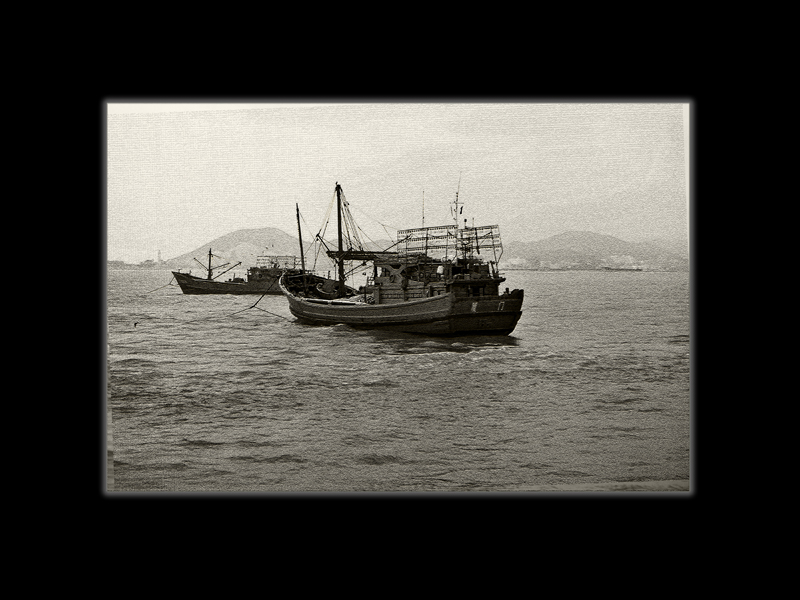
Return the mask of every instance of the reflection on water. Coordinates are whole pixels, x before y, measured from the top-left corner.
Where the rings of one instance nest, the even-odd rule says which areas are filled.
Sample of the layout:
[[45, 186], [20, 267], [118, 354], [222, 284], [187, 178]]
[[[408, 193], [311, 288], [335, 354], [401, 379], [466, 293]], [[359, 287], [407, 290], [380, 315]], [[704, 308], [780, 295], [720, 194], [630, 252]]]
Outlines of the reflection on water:
[[338, 327], [346, 328], [348, 335], [360, 336], [360, 341], [367, 340], [381, 346], [381, 352], [388, 353], [453, 352], [465, 353], [480, 349], [518, 346], [519, 340], [512, 335], [508, 336], [471, 336], [435, 337], [406, 333], [399, 333], [374, 330], [358, 330], [343, 325]]

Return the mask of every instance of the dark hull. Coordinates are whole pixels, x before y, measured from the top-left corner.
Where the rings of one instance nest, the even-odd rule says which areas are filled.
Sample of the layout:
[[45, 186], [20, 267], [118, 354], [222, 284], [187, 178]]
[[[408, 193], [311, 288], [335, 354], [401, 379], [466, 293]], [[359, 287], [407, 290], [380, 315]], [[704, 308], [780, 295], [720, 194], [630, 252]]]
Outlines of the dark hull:
[[457, 297], [451, 293], [424, 299], [385, 304], [370, 304], [348, 301], [330, 301], [300, 298], [281, 285], [282, 291], [288, 299], [291, 313], [302, 322], [320, 325], [347, 324], [353, 327], [440, 336], [473, 335], [509, 335], [514, 329], [521, 315], [523, 292], [519, 290], [498, 296], [480, 297]]
[[256, 294], [280, 295], [281, 293], [278, 283], [281, 272], [277, 269], [274, 275], [265, 277], [261, 281], [238, 282], [221, 282], [201, 278], [178, 272], [172, 272], [184, 294], [233, 294], [237, 295]]

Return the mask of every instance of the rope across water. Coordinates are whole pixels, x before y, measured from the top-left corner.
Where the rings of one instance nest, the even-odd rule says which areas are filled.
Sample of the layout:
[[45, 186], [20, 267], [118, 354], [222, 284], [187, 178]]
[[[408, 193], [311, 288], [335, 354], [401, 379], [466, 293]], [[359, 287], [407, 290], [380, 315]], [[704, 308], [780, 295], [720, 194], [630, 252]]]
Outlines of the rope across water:
[[[246, 308], [234, 312], [216, 316], [207, 316], [180, 322], [183, 323], [191, 323], [199, 321], [207, 321], [213, 319], [231, 317], [251, 309], [256, 309], [271, 315], [277, 317], [291, 321], [292, 319], [283, 315], [277, 314], [256, 305], [267, 295], [266, 293], [261, 295], [257, 301], [252, 305]], [[150, 293], [162, 289], [171, 285], [174, 279], [174, 275], [169, 283], [146, 293]], [[138, 326], [142, 321], [138, 321], [134, 323], [134, 327]]]

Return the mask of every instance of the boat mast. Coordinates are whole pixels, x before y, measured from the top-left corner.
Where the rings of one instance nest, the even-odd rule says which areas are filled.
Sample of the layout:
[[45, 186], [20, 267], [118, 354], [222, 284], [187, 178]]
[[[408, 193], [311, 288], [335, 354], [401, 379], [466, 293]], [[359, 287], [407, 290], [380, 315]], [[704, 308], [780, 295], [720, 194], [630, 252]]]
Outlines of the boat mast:
[[[460, 177], [459, 182], [455, 198], [454, 205], [455, 205], [454, 212], [454, 217], [456, 228], [459, 229], [459, 212], [458, 199], [460, 188]], [[463, 211], [463, 205], [461, 210]]]
[[[457, 258], [458, 254], [458, 244], [462, 242], [463, 257], [466, 262], [467, 254], [466, 245], [462, 241], [463, 237], [460, 233], [461, 229], [459, 221], [461, 212], [463, 212], [463, 204], [459, 210], [459, 198], [461, 174], [460, 172], [456, 195], [454, 203], [455, 206], [454, 211], [454, 216], [456, 228], [455, 236], [456, 246], [455, 253]], [[466, 229], [466, 219], [464, 219], [464, 229]]]
[[428, 233], [425, 229], [425, 221], [424, 198], [424, 190], [423, 188], [422, 197], [422, 227], [425, 232], [425, 240], [424, 253], [427, 257], [428, 247]]
[[345, 281], [343, 253], [342, 222], [342, 214], [341, 187], [337, 181], [335, 189], [337, 197], [337, 215], [338, 237], [338, 251], [339, 255], [338, 260], [339, 287], [338, 296], [341, 297], [345, 296]]
[[307, 281], [305, 268], [304, 253], [301, 228], [300, 223], [299, 205], [296, 203], [297, 220], [298, 228], [298, 232], [300, 248], [301, 266], [303, 274], [303, 283], [304, 291], [307, 295], [308, 292], [307, 287]]

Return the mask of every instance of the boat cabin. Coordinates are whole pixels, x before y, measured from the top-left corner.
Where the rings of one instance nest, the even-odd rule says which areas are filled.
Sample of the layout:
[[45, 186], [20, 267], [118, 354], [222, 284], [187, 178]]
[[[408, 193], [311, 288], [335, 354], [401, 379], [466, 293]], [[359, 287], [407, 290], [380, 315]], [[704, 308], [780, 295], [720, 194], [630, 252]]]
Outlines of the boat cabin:
[[275, 279], [280, 274], [279, 272], [284, 270], [295, 271], [299, 269], [299, 260], [294, 256], [256, 256], [256, 266], [248, 268], [247, 277], [248, 282], [260, 281], [266, 279]]
[[499, 276], [494, 262], [486, 263], [476, 258], [457, 258], [453, 260], [438, 260], [422, 255], [398, 256], [395, 260], [374, 262], [374, 273], [363, 290], [368, 302], [371, 294], [373, 303], [380, 304], [402, 302], [435, 296], [452, 292], [457, 297], [474, 297], [497, 296], [499, 292], [499, 284], [506, 280]]

